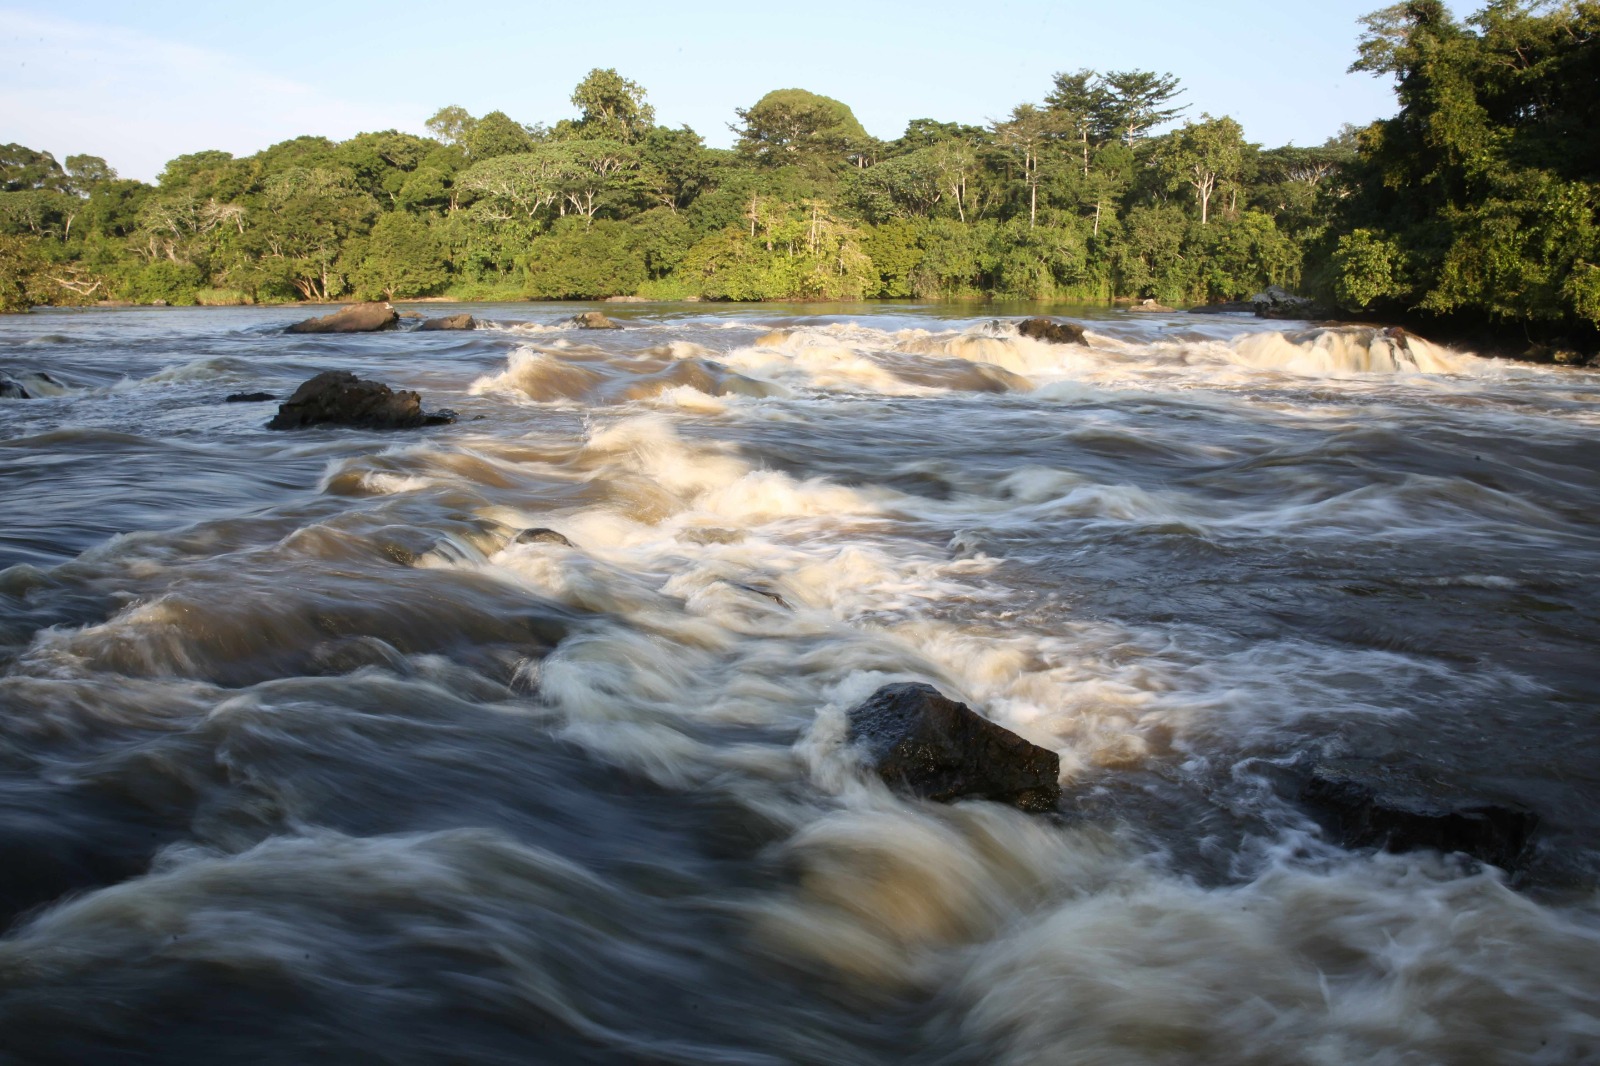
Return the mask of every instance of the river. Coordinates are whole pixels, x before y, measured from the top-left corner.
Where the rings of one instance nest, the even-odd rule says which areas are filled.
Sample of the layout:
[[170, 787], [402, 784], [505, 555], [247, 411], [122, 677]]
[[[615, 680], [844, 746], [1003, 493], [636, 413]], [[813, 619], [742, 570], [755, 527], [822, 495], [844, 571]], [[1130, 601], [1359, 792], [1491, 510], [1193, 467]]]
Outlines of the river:
[[[470, 333], [283, 336], [299, 308], [52, 310], [0, 318], [0, 369], [42, 396], [0, 402], [0, 1029], [0, 1062], [43, 1063], [1195, 1064], [1558, 1064], [1600, 1062], [1600, 373], [1504, 363], [1373, 334], [1227, 316], [1078, 311], [1089, 347], [1046, 345], [971, 307], [607, 305], [624, 330], [578, 330], [564, 321], [584, 305], [426, 306], [430, 316], [468, 310], [490, 325]], [[924, 680], [1061, 757], [1062, 801], [1055, 815], [902, 799], [860, 770], [848, 745], [845, 712], [886, 682]], [[1540, 814], [1533, 850], [1515, 875], [1456, 856], [1339, 847], [1284, 782], [1328, 760], [1362, 763]], [[274, 403], [224, 403], [239, 390], [285, 395], [323, 369], [349, 369], [459, 412], [455, 425], [412, 431], [266, 431]]]

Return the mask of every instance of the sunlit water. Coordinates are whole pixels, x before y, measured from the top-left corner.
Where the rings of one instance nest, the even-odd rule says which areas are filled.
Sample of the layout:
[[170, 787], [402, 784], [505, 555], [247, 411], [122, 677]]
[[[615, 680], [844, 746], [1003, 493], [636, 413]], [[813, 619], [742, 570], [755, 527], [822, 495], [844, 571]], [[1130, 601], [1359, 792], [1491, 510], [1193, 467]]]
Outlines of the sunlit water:
[[[1505, 364], [1361, 331], [1307, 332], [1239, 317], [1086, 316], [1092, 347], [1049, 347], [969, 312], [918, 308], [606, 308], [630, 328], [600, 333], [561, 325], [577, 306], [466, 307], [498, 326], [472, 333], [284, 337], [295, 309], [52, 312], [0, 319], [0, 367], [52, 394], [0, 408], [0, 778], [0, 1060], [22, 1062], [1419, 1064], [1578, 1063], [1600, 1060], [1600, 677], [1600, 374]], [[844, 711], [886, 682], [924, 679], [1061, 756], [1064, 801], [1052, 818], [981, 803], [940, 806], [899, 799], [858, 770], [845, 743]], [[1324, 758], [1366, 759], [1542, 814], [1535, 854], [1517, 880], [1455, 857], [1348, 852], [1327, 841], [1282, 785], [1285, 768]], [[422, 432], [266, 432], [273, 404], [224, 404], [234, 391], [288, 392], [316, 371], [339, 368], [417, 391], [462, 420]], [[513, 540], [530, 526], [558, 530], [572, 545]]]

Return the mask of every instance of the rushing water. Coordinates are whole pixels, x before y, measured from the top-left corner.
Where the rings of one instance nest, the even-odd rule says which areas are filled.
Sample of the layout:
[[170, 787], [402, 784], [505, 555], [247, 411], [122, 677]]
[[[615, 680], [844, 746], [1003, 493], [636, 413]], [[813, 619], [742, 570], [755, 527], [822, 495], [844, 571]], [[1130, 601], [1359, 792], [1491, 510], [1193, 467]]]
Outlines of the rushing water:
[[[577, 307], [467, 308], [501, 324], [472, 333], [287, 337], [294, 309], [50, 312], [0, 319], [0, 369], [52, 395], [0, 402], [0, 897], [0, 1061], [17, 1062], [1420, 1064], [1600, 1061], [1600, 506], [1600, 374], [1509, 365], [1357, 331], [1309, 332], [1233, 317], [1091, 315], [1091, 348], [1045, 346], [968, 312], [918, 308], [607, 308], [630, 328], [600, 333], [560, 325]], [[1060, 815], [901, 800], [858, 771], [845, 744], [844, 712], [883, 683], [925, 679], [1062, 757]], [[1367, 759], [1543, 815], [1534, 855], [1518, 878], [1453, 857], [1347, 851], [1327, 842], [1281, 782], [1287, 767], [1326, 758]], [[266, 432], [272, 404], [224, 404], [235, 390], [288, 391], [332, 367], [411, 389], [462, 416], [457, 425], [411, 432]], [[572, 542], [515, 542], [527, 527], [550, 527]]]

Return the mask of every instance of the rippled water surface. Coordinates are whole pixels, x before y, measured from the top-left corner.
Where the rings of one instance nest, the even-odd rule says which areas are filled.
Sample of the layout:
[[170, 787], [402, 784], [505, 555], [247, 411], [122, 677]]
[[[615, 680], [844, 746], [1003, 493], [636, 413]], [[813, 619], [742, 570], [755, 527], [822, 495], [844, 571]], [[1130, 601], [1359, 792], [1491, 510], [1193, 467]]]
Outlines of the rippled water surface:
[[[0, 402], [0, 970], [0, 1060], [11, 1062], [1451, 1064], [1600, 1062], [1600, 373], [1509, 365], [1375, 334], [1216, 317], [1088, 313], [1089, 348], [1021, 339], [1010, 323], [934, 307], [607, 307], [627, 329], [585, 332], [562, 323], [581, 306], [463, 307], [494, 324], [471, 333], [283, 336], [296, 309], [51, 311], [0, 319], [0, 370], [45, 395]], [[1062, 757], [1062, 807], [1042, 818], [984, 802], [936, 806], [896, 797], [858, 769], [845, 742], [845, 711], [885, 682], [925, 680]], [[1515, 876], [1453, 856], [1348, 851], [1325, 839], [1284, 781], [1324, 759], [1354, 760], [1542, 816], [1532, 855]], [[273, 403], [223, 403], [233, 391], [288, 392], [322, 369], [351, 369], [460, 412], [456, 425], [410, 432], [266, 432]], [[541, 526], [571, 541], [515, 539]]]

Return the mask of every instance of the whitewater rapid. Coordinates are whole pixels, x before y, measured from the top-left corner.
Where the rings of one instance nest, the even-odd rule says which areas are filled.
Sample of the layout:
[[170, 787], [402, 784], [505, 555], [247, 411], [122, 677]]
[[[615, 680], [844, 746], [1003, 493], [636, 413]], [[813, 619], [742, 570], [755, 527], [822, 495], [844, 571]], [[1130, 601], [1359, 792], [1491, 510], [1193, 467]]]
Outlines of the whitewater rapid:
[[[53, 376], [53, 393], [0, 409], [0, 865], [9, 929], [0, 941], [0, 1035], [16, 1062], [200, 1061], [1245, 1064], [1580, 1063], [1600, 1059], [1600, 684], [1592, 665], [1600, 611], [1600, 373], [1507, 364], [1376, 329], [1093, 312], [1085, 347], [1019, 337], [1014, 315], [958, 317], [936, 308], [607, 308], [626, 329], [577, 330], [570, 306], [473, 309], [490, 327], [470, 333], [285, 338], [282, 309], [54, 312], [0, 319], [0, 372]], [[928, 804], [897, 797], [860, 769], [847, 741], [846, 711], [890, 681], [926, 681], [1061, 758], [1062, 808], [1043, 818], [986, 803]], [[1516, 876], [1457, 856], [1348, 850], [1329, 840], [1286, 783], [1299, 766], [1355, 759], [1540, 812], [1535, 848]], [[460, 412], [456, 425], [407, 433], [264, 430], [274, 405], [223, 403], [240, 389], [280, 394], [323, 369], [351, 369]]]

